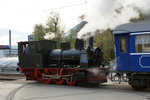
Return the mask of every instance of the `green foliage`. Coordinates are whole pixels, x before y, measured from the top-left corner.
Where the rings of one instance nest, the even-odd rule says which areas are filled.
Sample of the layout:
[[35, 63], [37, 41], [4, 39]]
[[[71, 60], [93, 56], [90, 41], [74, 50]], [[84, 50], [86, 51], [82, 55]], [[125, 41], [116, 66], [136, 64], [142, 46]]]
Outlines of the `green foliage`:
[[[134, 22], [141, 21], [145, 19], [145, 17], [141, 10], [137, 8], [134, 8], [134, 10], [140, 15], [138, 17], [134, 17], [129, 20], [130, 22]], [[121, 13], [124, 8], [123, 7], [119, 7], [121, 8], [115, 9], [115, 11], [117, 14], [121, 14]]]
[[144, 14], [139, 10], [136, 11], [140, 14], [138, 15], [140, 16], [132, 18], [131, 17], [130, 22], [135, 22], [144, 20], [145, 18]]
[[121, 14], [121, 12], [123, 8], [124, 7], [119, 7], [121, 8], [115, 9], [115, 11], [117, 14]]
[[57, 34], [58, 33], [63, 33], [64, 32], [64, 28], [60, 26], [62, 25], [60, 25], [61, 21], [59, 15], [59, 13], [53, 12], [51, 12], [48, 18], [48, 21], [46, 23], [46, 32], [52, 32]]
[[81, 22], [86, 18], [86, 17], [87, 16], [83, 14], [78, 17], [80, 23]]
[[74, 48], [74, 39], [77, 38], [77, 34], [75, 30], [71, 30], [70, 34], [69, 35], [65, 37], [65, 41], [72, 43], [71, 44], [71, 48]]
[[33, 32], [34, 36], [34, 40], [44, 40], [44, 39], [45, 31], [44, 33], [45, 29], [44, 26], [41, 24], [38, 25], [37, 23], [34, 27], [34, 31]]
[[51, 34], [49, 33], [54, 33], [55, 35], [53, 39], [50, 39], [55, 41], [59, 44], [57, 45], [59, 49], [60, 47], [60, 43], [63, 41], [64, 37], [64, 29], [65, 31], [64, 27], [63, 27], [60, 25], [61, 21], [58, 13], [54, 12], [51, 12], [47, 22], [46, 25], [45, 32]]
[[97, 30], [95, 31], [94, 42], [95, 40], [94, 46], [96, 47], [101, 45], [103, 47], [104, 57], [104, 62], [107, 63], [108, 63], [108, 61], [115, 58], [114, 47], [114, 40], [112, 32], [109, 28], [106, 30], [101, 31], [103, 30]]
[[63, 41], [64, 37], [64, 32], [65, 28], [61, 26], [61, 23], [60, 25], [61, 21], [59, 15], [59, 14], [53, 11], [52, 13], [51, 11], [49, 18], [48, 16], [48, 21], [46, 23], [45, 27], [41, 24], [38, 25], [38, 24], [35, 25], [33, 33], [34, 35], [35, 40], [43, 40], [45, 35], [47, 34], [52, 35], [50, 34], [54, 33], [54, 38], [49, 38], [52, 40], [56, 41], [58, 44], [58, 48], [60, 48], [60, 42]]

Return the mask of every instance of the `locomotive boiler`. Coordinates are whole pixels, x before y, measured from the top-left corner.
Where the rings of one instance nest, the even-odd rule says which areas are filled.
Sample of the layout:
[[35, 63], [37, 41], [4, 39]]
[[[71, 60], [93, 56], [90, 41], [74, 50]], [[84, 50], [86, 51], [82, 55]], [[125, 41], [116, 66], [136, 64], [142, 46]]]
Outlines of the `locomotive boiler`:
[[[61, 48], [57, 50], [56, 42], [54, 41], [47, 40], [35, 41], [23, 42], [19, 42], [18, 45], [19, 63], [20, 71], [23, 72], [26, 77], [27, 80], [34, 80], [41, 81], [48, 84], [49, 83], [54, 83], [60, 85], [65, 83], [69, 85], [74, 85], [77, 83], [87, 83], [98, 84], [103, 83], [107, 81], [106, 75], [107, 70], [102, 66], [103, 58], [103, 54], [101, 46], [94, 48], [93, 45], [93, 37], [90, 37], [88, 41], [89, 44], [87, 48], [85, 48], [83, 39], [75, 39], [74, 45], [74, 49], [71, 49], [70, 44], [69, 42], [62, 42], [61, 44]], [[28, 45], [29, 51], [26, 55], [25, 51]]]

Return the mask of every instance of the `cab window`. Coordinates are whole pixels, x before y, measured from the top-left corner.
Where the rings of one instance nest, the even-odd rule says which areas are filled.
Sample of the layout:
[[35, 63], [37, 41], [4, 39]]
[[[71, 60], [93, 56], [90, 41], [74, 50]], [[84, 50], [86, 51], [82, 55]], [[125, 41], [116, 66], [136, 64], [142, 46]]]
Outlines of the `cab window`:
[[150, 34], [146, 34], [148, 35], [136, 35], [135, 38], [135, 51], [138, 52], [150, 52]]
[[121, 39], [120, 37], [120, 53], [126, 53], [127, 49], [126, 51], [126, 37], [122, 37]]

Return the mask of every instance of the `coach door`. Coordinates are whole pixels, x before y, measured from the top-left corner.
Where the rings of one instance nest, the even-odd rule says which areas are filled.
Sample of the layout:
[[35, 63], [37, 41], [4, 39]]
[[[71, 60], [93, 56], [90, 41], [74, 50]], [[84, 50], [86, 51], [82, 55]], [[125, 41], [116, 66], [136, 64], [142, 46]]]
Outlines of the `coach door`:
[[130, 46], [130, 40], [129, 35], [121, 35], [123, 36], [119, 36], [118, 41], [119, 42], [118, 46], [117, 50], [118, 48], [117, 52], [118, 50], [117, 54], [118, 53], [116, 58], [117, 62], [117, 69], [120, 71], [129, 71], [130, 70], [129, 67], [130, 67], [129, 63], [130, 65], [129, 60], [130, 62], [129, 58], [129, 54], [130, 48], [129, 50]]

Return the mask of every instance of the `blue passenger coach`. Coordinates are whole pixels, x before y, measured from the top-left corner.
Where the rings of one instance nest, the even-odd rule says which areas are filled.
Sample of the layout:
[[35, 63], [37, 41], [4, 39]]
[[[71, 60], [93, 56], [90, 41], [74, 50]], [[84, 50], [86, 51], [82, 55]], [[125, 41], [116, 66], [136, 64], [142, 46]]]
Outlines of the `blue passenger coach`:
[[117, 26], [113, 32], [115, 40], [116, 54], [117, 71], [119, 72], [126, 73], [129, 79], [129, 84], [134, 88], [142, 88], [146, 87], [150, 85], [150, 21], [142, 21], [144, 22], [129, 23]]

